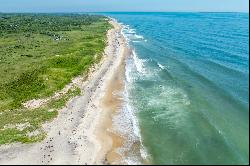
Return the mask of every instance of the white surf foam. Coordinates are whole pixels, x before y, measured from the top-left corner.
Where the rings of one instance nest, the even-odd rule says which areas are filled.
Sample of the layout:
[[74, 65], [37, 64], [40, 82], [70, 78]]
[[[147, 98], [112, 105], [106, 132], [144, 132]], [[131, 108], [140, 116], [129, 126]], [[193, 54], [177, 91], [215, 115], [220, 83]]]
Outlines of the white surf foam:
[[[125, 142], [121, 148], [117, 149], [117, 152], [123, 156], [124, 156], [124, 161], [129, 164], [135, 165], [136, 164], [142, 164], [141, 161], [142, 159], [146, 159], [147, 155], [147, 153], [141, 142], [141, 138], [140, 131], [137, 118], [135, 114], [136, 113], [132, 106], [130, 105], [128, 89], [129, 84], [125, 84], [124, 97], [124, 104], [123, 106], [113, 118], [113, 126], [116, 133], [125, 138]], [[137, 151], [133, 151], [133, 145], [137, 143], [140, 142], [140, 148], [138, 152]], [[135, 154], [133, 155], [126, 155], [126, 152], [129, 152]]]
[[143, 39], [145, 38], [141, 35], [134, 34], [136, 35], [133, 36], [137, 39]]
[[[144, 60], [139, 58], [138, 57], [134, 49], [132, 52], [131, 58], [126, 61], [125, 78], [125, 88], [123, 93], [123, 97], [124, 101], [122, 108], [114, 115], [113, 120], [114, 131], [123, 137], [125, 137], [125, 141], [124, 146], [116, 150], [119, 152], [117, 153], [124, 154], [121, 156], [125, 156], [124, 161], [129, 164], [134, 165], [141, 164], [142, 159], [146, 160], [148, 156], [147, 154], [148, 154], [142, 143], [138, 121], [136, 115], [136, 111], [132, 106], [129, 99], [129, 88], [138, 74], [139, 73], [141, 74], [145, 72], [144, 67]], [[134, 41], [134, 38], [136, 35], [137, 39], [143, 39], [143, 36], [137, 35], [136, 34], [136, 30], [135, 29], [131, 29], [129, 25], [124, 25], [123, 23], [122, 28], [122, 34], [126, 40], [128, 45], [130, 41]], [[133, 149], [131, 149], [134, 144], [139, 142], [140, 144], [140, 150], [139, 148], [138, 152], [133, 152], [136, 154], [127, 156], [123, 153]]]
[[[129, 97], [129, 93], [130, 89], [133, 85], [132, 85], [136, 75], [138, 75], [138, 70], [144, 71], [143, 70], [143, 65], [141, 61], [134, 52], [132, 56], [136, 56], [133, 58], [127, 59], [125, 69], [125, 88], [123, 93], [123, 97], [124, 101], [122, 108], [114, 115], [113, 120], [113, 124], [115, 132], [125, 138], [124, 146], [120, 147], [122, 148], [117, 149], [117, 152], [121, 154], [121, 156], [126, 156], [122, 159], [128, 164], [135, 165], [142, 164], [142, 160], [147, 160], [148, 156], [148, 154], [145, 148], [142, 143], [142, 140], [140, 132], [139, 124], [138, 120], [136, 116], [136, 109], [134, 108], [133, 107]], [[139, 145], [139, 149], [136, 151], [133, 150], [135, 145]], [[129, 152], [129, 154], [127, 153], [125, 152]], [[127, 154], [129, 155], [124, 155]]]
[[132, 68], [132, 62], [129, 60], [127, 60], [126, 65], [125, 76], [126, 82], [131, 83], [132, 83], [132, 82], [134, 79], [132, 75], [131, 76]]
[[136, 50], [131, 51], [133, 52], [133, 56], [132, 56], [134, 61], [135, 67], [136, 65], [136, 69], [139, 73], [143, 73], [141, 74], [145, 73], [144, 64], [143, 65], [144, 62], [145, 61], [139, 58], [138, 57], [135, 51]]
[[135, 32], [136, 34], [135, 29], [128, 29], [128, 33], [131, 34], [135, 34]]
[[158, 62], [157, 63], [157, 64], [161, 69], [165, 69], [165, 67]]
[[129, 41], [131, 41], [135, 42], [139, 40], [140, 41], [145, 41], [145, 42], [147, 41], [143, 39], [145, 38], [141, 35], [136, 34], [136, 29], [130, 28], [130, 26], [128, 25], [124, 25], [123, 32], [126, 37]]
[[131, 41], [134, 43], [140, 43], [142, 41]]

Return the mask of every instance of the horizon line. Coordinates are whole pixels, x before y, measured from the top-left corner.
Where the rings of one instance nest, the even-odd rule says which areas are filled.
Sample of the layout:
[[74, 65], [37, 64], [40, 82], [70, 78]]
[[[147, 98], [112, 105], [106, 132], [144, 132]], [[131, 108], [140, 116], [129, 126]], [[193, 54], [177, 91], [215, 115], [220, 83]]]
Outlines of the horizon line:
[[0, 13], [49, 13], [47, 14], [52, 13], [248, 13], [249, 15], [249, 11], [53, 11], [55, 12], [47, 11], [15, 11], [0, 11]]

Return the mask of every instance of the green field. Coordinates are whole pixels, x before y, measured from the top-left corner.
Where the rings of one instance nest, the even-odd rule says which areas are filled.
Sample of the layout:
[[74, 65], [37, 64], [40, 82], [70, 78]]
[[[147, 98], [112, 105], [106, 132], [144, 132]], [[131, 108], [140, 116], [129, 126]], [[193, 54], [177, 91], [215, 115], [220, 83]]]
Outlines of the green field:
[[[57, 100], [51, 102], [39, 109], [29, 110], [25, 109], [21, 104], [32, 99], [38, 99], [50, 96], [70, 82], [72, 78], [80, 74], [88, 72], [88, 68], [94, 63], [99, 62], [106, 43], [106, 32], [111, 26], [103, 16], [95, 16], [71, 14], [0, 14], [0, 144], [15, 142], [33, 142], [43, 139], [45, 135], [40, 128], [43, 122], [53, 119], [58, 114], [57, 110], [62, 107], [69, 98], [80, 93], [79, 89], [75, 88]], [[41, 130], [38, 135], [32, 136], [28, 134], [37, 130]], [[27, 127], [21, 130], [14, 126], [24, 126], [25, 123]], [[53, 108], [55, 111], [49, 111]]]

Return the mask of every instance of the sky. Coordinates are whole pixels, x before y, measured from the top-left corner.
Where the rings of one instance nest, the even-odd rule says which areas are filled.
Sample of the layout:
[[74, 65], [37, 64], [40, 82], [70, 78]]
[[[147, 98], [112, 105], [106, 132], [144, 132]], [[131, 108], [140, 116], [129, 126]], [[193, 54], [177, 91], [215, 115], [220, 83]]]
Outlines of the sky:
[[91, 12], [128, 11], [149, 11], [170, 12], [177, 11], [188, 12], [192, 11], [207, 12], [249, 12], [249, 4], [248, 0], [0, 0], [0, 12]]

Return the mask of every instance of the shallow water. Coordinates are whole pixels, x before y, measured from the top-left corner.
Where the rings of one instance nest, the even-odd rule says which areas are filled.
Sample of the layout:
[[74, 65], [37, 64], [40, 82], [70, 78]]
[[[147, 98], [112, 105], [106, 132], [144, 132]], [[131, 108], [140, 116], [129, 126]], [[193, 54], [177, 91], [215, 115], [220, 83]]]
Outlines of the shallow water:
[[126, 69], [126, 92], [128, 99], [126, 106], [135, 115], [138, 122], [140, 133], [140, 140], [153, 164], [245, 164], [249, 163], [249, 97], [249, 46], [249, 15], [242, 13], [104, 13], [114, 18], [125, 25], [123, 32], [133, 50], [133, 55], [127, 60]]

